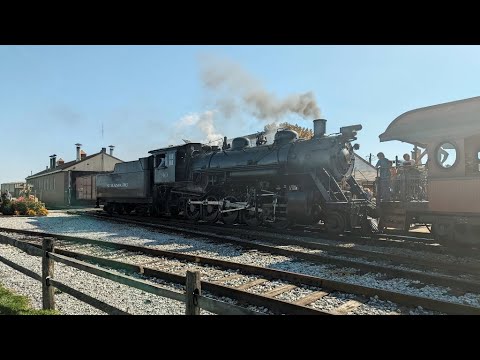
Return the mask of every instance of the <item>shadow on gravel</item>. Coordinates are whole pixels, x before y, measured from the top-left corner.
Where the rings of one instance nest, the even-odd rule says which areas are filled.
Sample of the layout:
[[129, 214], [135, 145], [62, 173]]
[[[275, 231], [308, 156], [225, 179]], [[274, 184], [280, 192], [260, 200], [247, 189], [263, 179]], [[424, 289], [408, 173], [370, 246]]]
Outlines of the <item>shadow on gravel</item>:
[[[34, 230], [50, 233], [55, 233], [88, 238], [92, 238], [91, 233], [95, 233], [101, 236], [101, 240], [122, 243], [127, 242], [134, 245], [152, 247], [162, 245], [162, 250], [169, 250], [182, 253], [190, 253], [194, 252], [198, 255], [207, 256], [219, 255], [228, 258], [234, 258], [240, 256], [249, 251], [233, 244], [223, 244], [204, 238], [171, 233], [155, 229], [142, 228], [135, 225], [110, 222], [89, 218], [88, 221], [83, 221], [85, 218], [79, 216], [57, 217], [47, 216], [45, 217], [36, 217], [28, 218], [27, 223], [34, 227]], [[119, 239], [124, 237], [134, 238], [139, 237], [138, 242], [134, 239]], [[136, 229], [139, 233], [135, 234]], [[115, 229], [113, 233], [111, 229]]]

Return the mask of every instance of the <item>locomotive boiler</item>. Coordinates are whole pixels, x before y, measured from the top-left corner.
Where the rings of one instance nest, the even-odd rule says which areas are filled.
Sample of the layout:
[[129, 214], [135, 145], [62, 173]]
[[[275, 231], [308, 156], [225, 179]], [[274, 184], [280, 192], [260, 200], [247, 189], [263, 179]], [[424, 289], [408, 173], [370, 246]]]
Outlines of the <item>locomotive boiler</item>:
[[[244, 222], [252, 226], [268, 223], [274, 227], [283, 228], [293, 223], [314, 224], [322, 220], [330, 233], [340, 233], [355, 226], [369, 227], [367, 216], [373, 209], [365, 194], [351, 175], [354, 167], [354, 151], [359, 145], [351, 145], [362, 125], [342, 127], [339, 133], [326, 136], [326, 120], [318, 119], [314, 121], [314, 136], [310, 139], [300, 139], [294, 130], [277, 130], [273, 143], [268, 145], [258, 141], [254, 147], [247, 137], [234, 138], [230, 145], [225, 139], [222, 147], [193, 143], [150, 151], [151, 156], [132, 163], [129, 167], [138, 169], [135, 174], [121, 171], [120, 166], [111, 174], [97, 176], [97, 192], [107, 211], [127, 212], [134, 210], [156, 214], [167, 213], [184, 216], [192, 220], [215, 222], [219, 219], [228, 224]], [[131, 184], [142, 188], [132, 192], [127, 176], [137, 176], [139, 180]], [[126, 193], [137, 195], [125, 198]]]

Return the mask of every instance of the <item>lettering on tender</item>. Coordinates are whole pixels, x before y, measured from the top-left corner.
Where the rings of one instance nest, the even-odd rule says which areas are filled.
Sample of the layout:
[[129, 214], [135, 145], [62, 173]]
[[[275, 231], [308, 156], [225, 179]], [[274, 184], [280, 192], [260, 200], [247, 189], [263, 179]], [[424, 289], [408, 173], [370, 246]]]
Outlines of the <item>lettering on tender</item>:
[[111, 183], [106, 185], [108, 186], [106, 187], [111, 188], [124, 188], [128, 187], [128, 183]]

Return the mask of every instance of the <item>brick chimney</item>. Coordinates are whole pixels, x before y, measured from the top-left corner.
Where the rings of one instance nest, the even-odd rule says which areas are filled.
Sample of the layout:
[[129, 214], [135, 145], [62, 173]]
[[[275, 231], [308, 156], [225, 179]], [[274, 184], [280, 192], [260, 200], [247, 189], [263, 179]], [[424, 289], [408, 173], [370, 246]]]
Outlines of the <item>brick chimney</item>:
[[101, 153], [106, 153], [106, 149], [107, 148], [103, 147], [102, 146]]
[[113, 151], [115, 147], [116, 146], [110, 145], [109, 146], [110, 152], [110, 156], [113, 156]]
[[54, 154], [50, 156], [50, 169], [54, 169], [56, 166], [56, 156], [58, 155]]
[[62, 158], [59, 158], [58, 162], [57, 160], [57, 166], [64, 165], [64, 160]]
[[80, 156], [82, 160], [87, 156], [86, 152], [82, 150], [80, 152]]
[[80, 153], [80, 149], [82, 145], [83, 144], [78, 143], [76, 145], [75, 143], [76, 149], [76, 160], [77, 162], [81, 160]]

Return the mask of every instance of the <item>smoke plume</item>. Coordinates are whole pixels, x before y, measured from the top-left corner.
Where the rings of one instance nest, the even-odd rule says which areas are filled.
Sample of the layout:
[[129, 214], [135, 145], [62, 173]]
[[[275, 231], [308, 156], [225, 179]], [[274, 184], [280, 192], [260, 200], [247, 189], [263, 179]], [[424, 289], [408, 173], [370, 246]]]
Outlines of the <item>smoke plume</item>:
[[305, 119], [314, 119], [320, 117], [320, 110], [316, 102], [312, 92], [293, 94], [281, 99], [264, 89], [261, 83], [236, 63], [222, 59], [207, 57], [203, 57], [201, 63], [201, 76], [203, 84], [212, 92], [216, 99], [216, 105], [220, 113], [227, 118], [232, 116], [235, 112], [240, 111], [246, 112], [259, 119], [266, 120], [278, 120], [283, 116], [290, 114], [295, 114], [299, 115]]
[[216, 129], [214, 121], [215, 111], [209, 110], [202, 113], [194, 113], [186, 115], [177, 122], [175, 129], [175, 137], [177, 142], [178, 142], [180, 134], [185, 134], [185, 130], [189, 130], [188, 136], [193, 136], [193, 139], [186, 139], [184, 140], [198, 141], [198, 137], [203, 137], [203, 139], [199, 141], [203, 143], [208, 143], [212, 145], [217, 145], [221, 144], [223, 137]]

